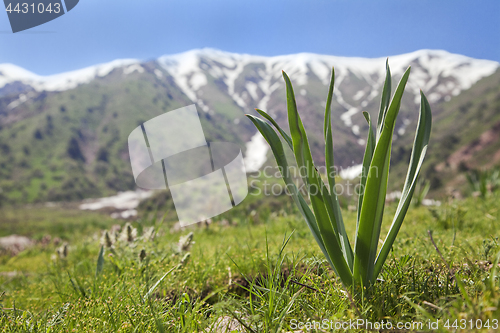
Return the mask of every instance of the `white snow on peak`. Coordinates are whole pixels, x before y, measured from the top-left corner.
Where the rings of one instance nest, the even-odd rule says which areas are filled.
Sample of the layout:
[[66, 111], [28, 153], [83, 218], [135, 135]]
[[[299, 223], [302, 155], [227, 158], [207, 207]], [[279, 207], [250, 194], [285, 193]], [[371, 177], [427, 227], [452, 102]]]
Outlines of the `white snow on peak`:
[[[227, 86], [228, 92], [241, 107], [244, 103], [235, 88], [235, 82], [241, 74], [245, 66], [251, 63], [263, 64], [267, 73], [267, 87], [271, 87], [275, 80], [281, 80], [281, 70], [285, 71], [291, 78], [295, 85], [305, 85], [308, 81], [308, 75], [312, 74], [318, 77], [325, 85], [329, 84], [331, 68], [335, 66], [336, 84], [340, 88], [340, 82], [350, 73], [372, 84], [380, 84], [385, 74], [385, 57], [375, 58], [345, 57], [307, 53], [302, 53], [267, 57], [266, 56], [232, 53], [209, 48], [204, 48], [171, 55], [166, 55], [157, 59], [161, 66], [169, 72], [181, 88], [191, 99], [196, 100], [196, 91], [208, 83], [207, 74], [217, 79], [222, 79]], [[437, 83], [439, 78], [450, 78], [450, 85], [440, 91], [441, 95], [457, 93], [468, 88], [480, 79], [492, 74], [500, 65], [495, 61], [475, 59], [441, 50], [430, 50], [426, 49], [388, 57], [392, 73], [400, 76], [409, 65], [421, 65], [413, 66], [408, 87], [418, 93], [419, 88], [429, 93]], [[136, 59], [122, 59], [69, 72], [47, 76], [40, 76], [17, 66], [12, 64], [0, 64], [0, 89], [9, 83], [19, 81], [31, 85], [37, 90], [49, 90], [54, 91], [70, 89], [99, 77], [107, 75], [115, 68], [124, 67], [124, 75], [145, 70]], [[362, 99], [361, 92], [355, 97]]]
[[145, 70], [144, 69], [139, 63], [136, 63], [124, 68], [123, 70], [123, 74], [126, 75], [130, 74], [136, 71], [140, 73], [144, 73]]
[[[37, 91], [62, 91], [74, 88], [81, 84], [89, 83], [94, 79], [98, 77], [103, 77], [107, 75], [117, 68], [138, 64], [140, 60], [130, 59], [119, 59], [111, 62], [88, 67], [83, 69], [46, 76], [42, 76], [38, 75], [12, 64], [0, 64], [0, 88], [3, 88], [5, 85], [19, 81], [32, 87]], [[129, 70], [131, 67], [127, 67]], [[136, 67], [134, 70], [138, 70]]]
[[[232, 53], [209, 48], [205, 48], [159, 57], [156, 62], [163, 68], [153, 71], [157, 78], [161, 79], [170, 74], [180, 89], [205, 112], [212, 114], [216, 111], [211, 109], [210, 100], [204, 99], [203, 88], [210, 82], [215, 82], [239, 107], [248, 112], [255, 104], [258, 108], [273, 113], [267, 108], [273, 94], [283, 87], [282, 70], [288, 74], [298, 93], [304, 95], [309, 93], [307, 83], [316, 76], [325, 86], [329, 85], [332, 68], [335, 67], [335, 99], [346, 111], [340, 116], [343, 122], [355, 135], [359, 135], [359, 129], [353, 121], [353, 117], [358, 115], [373, 100], [379, 98], [385, 75], [385, 63], [388, 58], [393, 76], [397, 81], [409, 65], [413, 67], [406, 89], [415, 95], [415, 104], [420, 102], [419, 89], [423, 90], [432, 102], [446, 100], [466, 89], [482, 78], [491, 75], [499, 68], [500, 64], [494, 61], [475, 59], [441, 50], [420, 50], [404, 54], [377, 58], [345, 57], [307, 53], [273, 56], [266, 56]], [[90, 67], [75, 71], [49, 76], [40, 76], [11, 64], [0, 64], [0, 88], [10, 83], [19, 81], [32, 86], [36, 90], [60, 91], [73, 88], [81, 84], [90, 82], [95, 78], [107, 75], [116, 68], [122, 67], [124, 75], [145, 71], [138, 60], [126, 59]], [[257, 134], [247, 145], [247, 163], [258, 168], [264, 162], [268, 147]], [[344, 93], [343, 80], [350, 81], [353, 75], [367, 86], [358, 91], [350, 98]], [[8, 106], [13, 108], [31, 97], [27, 93]], [[406, 124], [397, 130], [401, 135], [406, 129]], [[252, 76], [251, 80], [247, 80], [247, 75]]]
[[194, 73], [191, 77], [190, 82], [191, 87], [196, 91], [197, 90], [203, 86], [207, 84], [207, 80], [206, 75], [201, 72], [196, 72], [198, 73]]
[[[210, 76], [225, 83], [228, 95], [243, 109], [251, 107], [244, 101], [251, 97], [258, 108], [266, 111], [272, 95], [282, 85], [281, 70], [286, 71], [295, 86], [306, 86], [310, 75], [314, 75], [325, 85], [329, 85], [332, 67], [335, 67], [336, 83], [335, 98], [347, 110], [340, 118], [356, 135], [358, 131], [351, 118], [358, 113], [374, 99], [379, 97], [385, 76], [385, 63], [388, 58], [393, 76], [400, 76], [412, 64], [412, 72], [406, 88], [415, 95], [415, 104], [420, 102], [420, 89], [427, 93], [432, 103], [458, 94], [469, 87], [483, 77], [490, 75], [499, 67], [499, 63], [492, 61], [475, 59], [441, 50], [421, 50], [405, 54], [378, 58], [343, 57], [308, 53], [303, 53], [268, 57], [255, 55], [231, 53], [213, 49], [198, 49], [178, 54], [163, 56], [157, 60], [174, 78], [177, 84], [192, 101], [201, 103], [201, 92], [197, 91], [208, 82], [202, 77]], [[343, 96], [342, 82], [351, 75], [365, 81], [370, 90], [360, 90], [353, 96], [354, 104], [348, 103]], [[251, 74], [258, 79], [253, 82], [249, 80], [236, 88], [236, 83], [248, 64], [254, 64], [258, 67]], [[307, 91], [302, 88], [297, 92]]]
[[155, 68], [154, 73], [157, 77], [158, 79], [162, 79], [163, 77], [163, 73], [160, 71], [162, 70], [156, 69]]
[[[178, 86], [193, 102], [197, 102], [196, 92], [189, 83], [190, 77], [197, 73], [202, 73], [200, 66], [200, 59], [198, 56], [198, 49], [186, 52], [169, 56], [164, 56], [159, 58], [158, 61], [163, 68], [173, 76]], [[197, 86], [198, 90], [201, 86]]]
[[[165, 70], [171, 74], [177, 84], [186, 95], [194, 102], [199, 102], [197, 90], [208, 83], [206, 73], [216, 79], [221, 79], [227, 85], [227, 92], [236, 103], [242, 108], [246, 108], [246, 104], [244, 100], [243, 95], [238, 93], [235, 88], [235, 82], [239, 77], [245, 66], [256, 57], [254, 56], [225, 52], [209, 48], [197, 49], [177, 54], [163, 56], [158, 58], [158, 62]], [[252, 95], [257, 90], [246, 92]], [[196, 78], [193, 82], [192, 77]]]
[[7, 108], [10, 110], [15, 108], [22, 104], [31, 98], [35, 96], [35, 93], [31, 91], [26, 94], [20, 94], [18, 98], [18, 99], [15, 100], [8, 104]]
[[[392, 72], [396, 74], [402, 74], [405, 66], [418, 64], [422, 67], [412, 66], [411, 74], [407, 86], [415, 95], [415, 103], [420, 103], [419, 90], [421, 89], [430, 95], [433, 94], [430, 102], [435, 102], [442, 98], [451, 95], [457, 95], [462, 91], [468, 89], [479, 80], [492, 74], [499, 68], [499, 63], [491, 60], [476, 59], [457, 54], [453, 54], [443, 50], [429, 50], [425, 49], [393, 57], [389, 57], [389, 62]], [[450, 80], [444, 85], [436, 86], [440, 78]]]
[[[354, 96], [354, 100], [363, 103], [377, 97], [385, 75], [385, 57], [375, 58], [345, 57], [307, 53], [273, 56], [269, 57], [265, 56], [231, 53], [209, 48], [204, 48], [171, 55], [166, 55], [157, 59], [159, 64], [172, 76], [177, 84], [194, 103], [200, 100], [199, 90], [213, 79], [221, 81], [226, 85], [228, 95], [243, 109], [249, 108], [245, 102], [250, 95], [260, 108], [265, 109], [272, 93], [282, 84], [281, 71], [284, 70], [289, 75], [295, 86], [302, 86], [307, 84], [310, 75], [317, 76], [325, 86], [329, 84], [332, 66], [336, 73], [336, 96], [346, 109], [359, 108], [359, 105], [347, 105], [342, 98], [342, 81], [350, 75], [354, 75], [371, 86], [370, 92], [359, 92]], [[491, 75], [500, 65], [495, 61], [475, 59], [441, 50], [419, 50], [414, 52], [388, 57], [392, 73], [396, 76], [401, 75], [409, 65], [414, 65], [407, 87], [415, 96], [415, 102], [419, 102], [419, 89], [431, 95], [432, 102], [447, 98], [469, 88], [481, 78]], [[99, 77], [107, 75], [115, 68], [122, 67], [124, 76], [135, 72], [143, 73], [144, 69], [138, 60], [130, 59], [123, 59], [78, 70], [49, 76], [40, 76], [12, 64], [0, 64], [0, 88], [12, 82], [19, 81], [32, 86], [35, 90], [60, 91], [70, 89]], [[252, 75], [256, 75], [258, 79], [254, 84], [243, 83], [236, 86], [248, 64], [255, 64], [257, 68]], [[154, 71], [157, 77], [163, 78], [161, 71]], [[349, 124], [350, 112], [344, 121]], [[255, 99], [259, 95], [260, 101]]]
[[0, 64], [0, 87], [4, 87], [7, 84], [14, 81], [18, 81], [33, 80], [39, 76], [29, 71], [10, 63]]

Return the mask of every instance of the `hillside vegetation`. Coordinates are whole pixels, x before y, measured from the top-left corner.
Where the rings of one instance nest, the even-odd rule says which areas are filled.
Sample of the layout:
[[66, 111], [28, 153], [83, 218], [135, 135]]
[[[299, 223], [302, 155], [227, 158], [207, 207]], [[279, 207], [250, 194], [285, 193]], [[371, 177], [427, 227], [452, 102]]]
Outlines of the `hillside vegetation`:
[[[297, 104], [306, 128], [311, 134], [311, 148], [316, 163], [322, 166], [324, 148], [321, 142], [321, 127], [330, 66], [335, 66], [337, 75], [332, 110], [335, 162], [339, 169], [361, 163], [367, 129], [361, 110], [370, 112], [374, 120], [379, 106], [385, 59], [365, 59], [306, 54], [272, 57], [241, 55], [207, 49], [196, 50], [143, 63], [138, 62], [108, 65], [82, 70], [87, 75], [66, 73], [54, 78], [19, 78], [9, 72], [10, 66], [0, 64], [0, 203], [16, 203], [79, 200], [90, 197], [99, 197], [135, 188], [129, 162], [127, 143], [128, 134], [141, 123], [165, 112], [196, 103], [207, 141], [227, 141], [239, 144], [243, 150], [255, 133], [255, 128], [243, 115], [258, 107], [270, 113], [281, 126], [286, 123], [286, 109], [284, 87], [280, 77], [282, 69], [287, 70], [297, 90]], [[464, 182], [457, 172], [498, 163], [498, 120], [499, 72], [492, 74], [499, 66], [495, 62], [473, 59], [443, 51], [423, 50], [389, 58], [395, 81], [406, 66], [412, 65], [412, 72], [396, 127], [396, 138], [392, 155], [394, 189], [399, 188], [404, 176], [399, 164], [407, 161], [412, 139], [411, 133], [418, 114], [418, 88], [423, 87], [430, 99], [435, 121], [425, 174], [432, 182], [432, 191], [446, 192], [447, 187], [460, 187]], [[268, 163], [273, 163], [268, 151]]]

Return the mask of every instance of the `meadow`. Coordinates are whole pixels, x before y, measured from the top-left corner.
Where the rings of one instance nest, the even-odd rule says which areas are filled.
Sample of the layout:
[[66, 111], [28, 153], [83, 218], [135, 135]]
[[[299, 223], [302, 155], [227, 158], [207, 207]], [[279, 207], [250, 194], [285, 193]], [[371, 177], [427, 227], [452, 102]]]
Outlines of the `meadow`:
[[[349, 293], [333, 272], [297, 209], [286, 195], [265, 199], [273, 204], [258, 209], [260, 203], [249, 204], [206, 223], [180, 228], [157, 212], [145, 210], [139, 219], [130, 223], [114, 220], [103, 214], [76, 211], [73, 207], [58, 206], [50, 208], [35, 205], [21, 208], [3, 207], [0, 212], [1, 233], [26, 235], [37, 241], [34, 246], [15, 255], [5, 252], [0, 256], [0, 331], [5, 332], [326, 332], [337, 330], [361, 332], [371, 329], [379, 331], [497, 331], [500, 314], [500, 284], [498, 280], [498, 232], [500, 191], [472, 197], [461, 200], [449, 199], [436, 208], [415, 204], [411, 206], [381, 274], [371, 289], [359, 294]], [[343, 204], [342, 211], [348, 235], [353, 237], [356, 227], [356, 213]], [[386, 235], [397, 204], [387, 203], [381, 234]]]
[[[469, 170], [466, 177], [471, 187], [465, 200], [444, 195], [441, 204], [422, 205], [432, 182], [417, 182], [429, 141], [432, 119], [429, 103], [422, 92], [420, 113], [406, 179], [399, 200], [387, 200], [392, 140], [403, 93], [411, 70], [407, 68], [391, 99], [391, 74], [388, 64], [377, 125], [374, 129], [369, 114], [363, 113], [369, 127], [359, 184], [362, 192], [346, 195], [337, 193], [337, 186], [346, 187], [335, 171], [331, 118], [334, 81], [333, 71], [324, 116], [325, 164], [327, 170], [324, 174], [315, 167], [305, 129], [299, 115], [291, 82], [285, 73], [290, 136], [264, 111], [256, 110], [267, 121], [248, 115], [270, 146], [286, 186], [277, 178], [251, 175], [250, 193], [245, 202], [213, 219], [182, 228], [177, 221], [173, 201], [168, 191], [159, 192], [139, 205], [139, 217], [125, 221], [109, 218], [109, 211], [80, 212], [76, 203], [38, 204], [2, 207], [0, 211], [1, 236], [25, 235], [24, 246], [0, 246], [0, 328], [6, 332], [294, 332], [367, 331], [399, 332], [416, 331], [498, 331], [500, 315], [500, 293], [498, 276], [500, 253], [498, 233], [500, 190], [500, 171], [494, 167], [491, 171]], [[299, 191], [284, 149], [286, 143], [294, 156], [306, 193]], [[270, 181], [271, 193], [262, 190], [262, 181]]]

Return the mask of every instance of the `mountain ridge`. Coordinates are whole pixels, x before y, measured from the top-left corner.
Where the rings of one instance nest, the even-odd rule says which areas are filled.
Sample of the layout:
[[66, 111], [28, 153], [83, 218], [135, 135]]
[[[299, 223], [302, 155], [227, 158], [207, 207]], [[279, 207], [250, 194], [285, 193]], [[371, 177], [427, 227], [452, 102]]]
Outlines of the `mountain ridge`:
[[[335, 93], [332, 112], [336, 164], [342, 168], [360, 164], [363, 155], [367, 125], [360, 112], [366, 110], [375, 117], [379, 106], [386, 58], [351, 58], [307, 53], [270, 57], [232, 53], [211, 49], [196, 49], [143, 62], [135, 59], [123, 59], [78, 70], [45, 77], [21, 70], [13, 65], [0, 64], [0, 151], [0, 185], [12, 200], [29, 201], [75, 199], [106, 194], [111, 191], [132, 189], [134, 185], [130, 174], [126, 138], [130, 131], [146, 120], [179, 107], [195, 103], [208, 141], [224, 140], [246, 145], [246, 161], [251, 170], [256, 170], [266, 163], [272, 163], [267, 144], [244, 115], [257, 107], [269, 112], [281, 126], [287, 127], [285, 90], [280, 71], [285, 70], [292, 80], [300, 113], [310, 137], [311, 148], [316, 163], [323, 164], [322, 125], [326, 96], [332, 65], [336, 73]], [[421, 50], [388, 58], [395, 81], [410, 64], [412, 71], [396, 126], [395, 162], [404, 160], [409, 152], [399, 147], [409, 142], [408, 128], [417, 125], [419, 89], [423, 89], [432, 104], [433, 112], [439, 116], [441, 104], [446, 104], [498, 70], [500, 63], [487, 60], [479, 60], [439, 50]]]
[[[462, 85], [464, 89], [469, 88], [480, 77], [491, 75], [500, 65], [497, 61], [482, 59], [477, 59], [439, 49], [422, 49], [407, 53], [385, 57], [368, 58], [364, 57], [348, 57], [304, 52], [292, 54], [272, 56], [265, 56], [242, 53], [233, 53], [211, 48], [204, 48], [200, 49], [194, 49], [179, 53], [164, 55], [152, 60], [143, 61], [136, 59], [118, 59], [78, 69], [50, 75], [38, 75], [19, 66], [9, 63], [0, 63], [0, 90], [10, 83], [19, 82], [33, 85], [37, 90], [60, 91], [74, 88], [78, 85], [87, 83], [94, 78], [108, 75], [113, 70], [125, 66], [130, 73], [139, 69], [133, 65], [141, 65], [151, 61], [159, 61], [166, 70], [170, 69], [167, 63], [189, 63], [187, 67], [192, 70], [197, 66], [194, 62], [193, 55], [198, 61], [200, 57], [207, 57], [217, 61], [225, 60], [225, 67], [238, 66], [237, 61], [247, 64], [253, 62], [266, 62], [272, 65], [282, 64], [283, 70], [292, 69], [289, 74], [293, 75], [295, 65], [305, 70], [306, 64], [315, 61], [333, 64], [327, 68], [313, 68], [314, 73], [322, 80], [324, 84], [328, 84], [331, 67], [353, 70], [360, 69], [356, 74], [367, 77], [366, 72], [381, 74], [385, 74], [385, 68], [380, 68], [380, 61], [389, 60], [393, 74], [402, 74], [405, 65], [418, 58], [431, 57], [446, 57], [446, 61], [451, 60], [461, 65], [465, 62], [473, 61], [476, 66], [473, 78], [461, 78], [469, 81]], [[304, 84], [304, 79], [299, 79], [299, 85]], [[443, 73], [443, 67], [438, 68], [439, 73]], [[433, 88], [428, 85], [422, 90]], [[281, 74], [274, 74], [275, 79]], [[234, 62], [228, 64], [228, 60]]]

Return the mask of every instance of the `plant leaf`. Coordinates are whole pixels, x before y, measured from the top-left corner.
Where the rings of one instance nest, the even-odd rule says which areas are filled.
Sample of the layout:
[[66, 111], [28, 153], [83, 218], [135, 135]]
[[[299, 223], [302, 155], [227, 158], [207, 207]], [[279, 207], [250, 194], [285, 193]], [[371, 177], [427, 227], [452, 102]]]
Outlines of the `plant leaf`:
[[334, 164], [333, 143], [333, 139], [331, 121], [331, 105], [333, 96], [335, 72], [333, 67], [332, 72], [328, 95], [326, 105], [324, 120], [325, 155], [325, 162], [330, 192], [328, 198], [330, 202], [331, 212], [329, 211], [330, 216], [334, 221], [340, 240], [342, 251], [351, 271], [352, 271], [353, 261], [353, 252], [345, 228], [337, 195], [335, 189], [335, 174], [336, 172]]
[[98, 278], [103, 269], [104, 261], [104, 256], [103, 258], [104, 252], [104, 246], [101, 246], [98, 256], [95, 274], [93, 292], [95, 296], [97, 289], [97, 284]]
[[293, 145], [292, 140], [288, 134], [284, 131], [281, 128], [271, 116], [264, 111], [263, 111], [259, 109], [255, 109], [256, 111], [266, 119], [271, 122], [271, 123], [278, 131], [282, 136], [287, 143], [291, 150], [293, 151]]
[[383, 88], [380, 108], [378, 117], [377, 128], [377, 133], [376, 140], [378, 143], [382, 130], [382, 125], [388, 110], [390, 102], [391, 90], [391, 74], [389, 66], [388, 59], [386, 61], [386, 77]]
[[163, 279], [171, 273], [177, 266], [172, 268], [163, 275], [149, 290], [145, 295], [143, 299], [145, 301], [147, 300], [157, 287], [163, 280]]
[[337, 227], [334, 218], [333, 210], [330, 204], [330, 199], [324, 196], [329, 194], [314, 165], [306, 133], [297, 110], [293, 89], [290, 80], [284, 71], [283, 75], [286, 84], [288, 117], [289, 124], [293, 145], [293, 149], [299, 170], [304, 170], [305, 174], [303, 177], [304, 182], [308, 187], [309, 195], [319, 229], [326, 249], [343, 283], [349, 287], [352, 283], [352, 273], [343, 255], [339, 256], [342, 252]]
[[[368, 173], [372, 159], [375, 148], [375, 140], [370, 116], [368, 112], [362, 112], [365, 118], [369, 125], [369, 130], [362, 166], [362, 170], [360, 184], [361, 193], [359, 193], [358, 203], [357, 220], [357, 230], [359, 226], [360, 213], [364, 197], [364, 190], [366, 185], [366, 181]], [[356, 235], [358, 233], [356, 230]]]
[[291, 174], [281, 141], [274, 130], [272, 129], [270, 125], [258, 118], [251, 115], [246, 115], [254, 124], [266, 140], [270, 146], [279, 168], [284, 182], [293, 199], [300, 211], [320, 248], [331, 265], [333, 266], [333, 263], [330, 258], [320, 235], [320, 232], [315, 217], [306, 202], [302, 195], [298, 190], [291, 176]]
[[[258, 109], [254, 109], [266, 119], [270, 121], [282, 136], [287, 143], [292, 152], [294, 151], [292, 140], [288, 134], [281, 128], [271, 116], [264, 111]], [[341, 214], [340, 211], [340, 206], [337, 198], [335, 194], [336, 203], [338, 207], [337, 211], [340, 218], [336, 220], [341, 222], [341, 230], [343, 230], [343, 234], [347, 242], [344, 241], [342, 245], [347, 244], [347, 250], [351, 252], [343, 252], [346, 253], [350, 253], [350, 255], [345, 256], [351, 270], [352, 270], [353, 257], [352, 250], [345, 232]], [[296, 202], [297, 205], [303, 206], [305, 205], [309, 209], [302, 195], [299, 193], [300, 198], [301, 202]], [[332, 200], [330, 195], [324, 191], [323, 195], [327, 196], [330, 201]], [[334, 216], [334, 210], [328, 213], [332, 216]], [[325, 257], [330, 258], [325, 252]], [[334, 182], [332, 187], [331, 185], [330, 188], [334, 188]], [[331, 206], [327, 206], [331, 211]], [[330, 105], [331, 103], [331, 96], [330, 98]], [[330, 264], [333, 266], [329, 259]], [[285, 183], [287, 182], [285, 179]]]
[[380, 137], [376, 145], [372, 160], [368, 172], [364, 196], [370, 200], [363, 200], [360, 214], [360, 218], [355, 248], [354, 268], [353, 277], [358, 282], [368, 287], [373, 280], [373, 274], [385, 202], [387, 187], [392, 142], [392, 138], [395, 125], [395, 121], [399, 110], [404, 89], [410, 73], [409, 67], [402, 76], [389, 107], [381, 125], [382, 129]]
[[96, 270], [95, 274], [96, 278], [97, 278], [100, 273], [102, 272], [104, 263], [104, 256], [103, 258], [104, 252], [104, 248], [102, 245], [98, 256]]
[[431, 131], [432, 121], [432, 115], [430, 106], [424, 94], [421, 91], [421, 103], [420, 114], [409, 166], [405, 183], [403, 187], [402, 196], [400, 200], [391, 226], [388, 234], [381, 248], [375, 264], [374, 279], [378, 276], [394, 242], [401, 226], [409, 206], [417, 183], [417, 179], [426, 153]]

